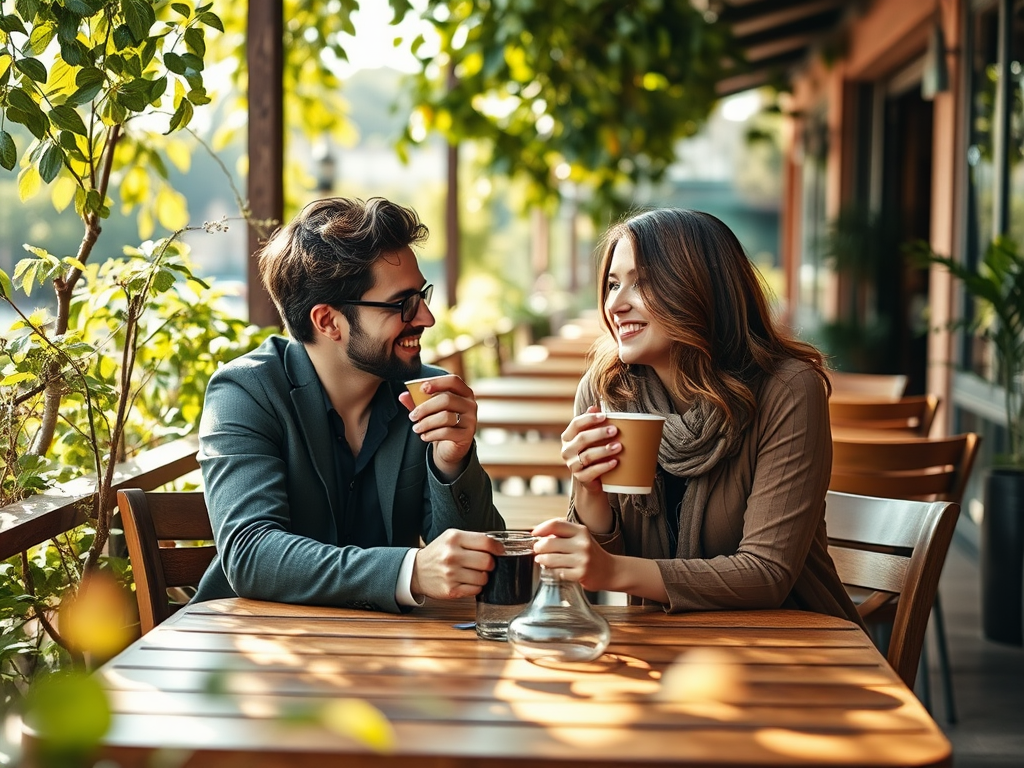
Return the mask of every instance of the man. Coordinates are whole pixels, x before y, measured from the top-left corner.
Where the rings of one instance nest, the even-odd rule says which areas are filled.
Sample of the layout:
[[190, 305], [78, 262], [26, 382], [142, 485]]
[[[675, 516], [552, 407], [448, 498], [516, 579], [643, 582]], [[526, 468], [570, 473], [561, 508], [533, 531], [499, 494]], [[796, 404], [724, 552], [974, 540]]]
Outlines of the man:
[[316, 201], [270, 239], [259, 256], [261, 276], [292, 339], [275, 336], [250, 353], [222, 367], [209, 382], [201, 424], [199, 456], [218, 553], [199, 586], [195, 601], [231, 596], [306, 604], [333, 605], [399, 612], [421, 603], [423, 597], [454, 598], [477, 594], [502, 547], [479, 531], [505, 528], [492, 502], [490, 481], [475, 456], [476, 403], [472, 391], [459, 377], [449, 374], [426, 385], [435, 396], [416, 408], [402, 381], [446, 373], [420, 363], [420, 334], [435, 322], [427, 304], [431, 294], [411, 249], [429, 234], [413, 211], [378, 197], [363, 201], [335, 198]]

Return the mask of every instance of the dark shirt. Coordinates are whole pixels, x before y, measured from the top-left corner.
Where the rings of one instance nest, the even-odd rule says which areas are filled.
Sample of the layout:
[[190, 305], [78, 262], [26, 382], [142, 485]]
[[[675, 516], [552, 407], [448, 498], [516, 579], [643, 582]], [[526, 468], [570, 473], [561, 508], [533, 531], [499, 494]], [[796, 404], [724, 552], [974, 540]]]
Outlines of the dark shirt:
[[669, 534], [670, 552], [676, 552], [679, 527], [679, 507], [683, 499], [688, 483], [688, 478], [674, 475], [661, 468], [661, 472], [664, 484], [665, 516]]
[[335, 439], [334, 457], [338, 482], [338, 506], [335, 513], [339, 545], [352, 545], [364, 548], [389, 545], [378, 493], [373, 458], [386, 437], [390, 421], [399, 415], [398, 395], [404, 388], [395, 391], [390, 382], [382, 382], [373, 398], [367, 430], [358, 455], [354, 455], [346, 440], [344, 422], [324, 394], [327, 414]]

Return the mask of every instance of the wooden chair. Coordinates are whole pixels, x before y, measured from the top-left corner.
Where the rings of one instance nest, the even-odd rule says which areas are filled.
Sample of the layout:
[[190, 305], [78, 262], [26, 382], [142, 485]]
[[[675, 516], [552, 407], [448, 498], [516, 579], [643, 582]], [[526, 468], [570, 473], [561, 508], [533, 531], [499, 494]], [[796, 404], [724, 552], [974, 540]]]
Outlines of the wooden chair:
[[833, 385], [833, 395], [849, 399], [857, 398], [898, 400], [904, 395], [907, 384], [907, 376], [901, 375], [850, 373], [829, 370], [828, 375]]
[[905, 430], [921, 437], [927, 437], [929, 433], [941, 401], [937, 395], [903, 397], [898, 400], [851, 400], [831, 398], [829, 404], [830, 421], [833, 427], [847, 427], [877, 430]]
[[888, 440], [859, 440], [833, 437], [833, 457], [830, 490], [890, 498], [951, 501], [960, 504], [975, 459], [980, 439], [974, 432], [943, 438], [911, 438]]
[[[960, 504], [976, 457], [980, 439], [976, 434], [966, 433], [948, 438], [910, 438], [898, 440], [870, 441], [833, 438], [833, 460], [829, 490], [892, 499], [943, 501]], [[955, 703], [941, 602], [936, 590], [932, 606], [947, 719], [952, 723], [956, 721]], [[926, 676], [922, 681], [925, 693], [923, 699], [927, 702], [929, 698]], [[877, 618], [880, 623], [886, 620], [881, 613]]]
[[887, 654], [888, 662], [909, 688], [913, 688], [918, 668], [931, 606], [938, 593], [938, 582], [959, 512], [959, 505], [951, 502], [928, 502], [870, 497], [830, 491], [826, 494], [826, 520], [830, 553], [843, 584], [871, 592], [857, 607], [861, 614], [868, 621], [876, 611], [888, 606], [897, 598]]
[[[146, 633], [168, 618], [184, 603], [172, 601], [167, 589], [197, 586], [217, 551], [212, 543], [213, 535], [203, 492], [147, 492], [137, 489], [124, 489], [116, 493], [135, 581], [142, 633]], [[178, 546], [177, 542], [208, 542], [197, 546]]]

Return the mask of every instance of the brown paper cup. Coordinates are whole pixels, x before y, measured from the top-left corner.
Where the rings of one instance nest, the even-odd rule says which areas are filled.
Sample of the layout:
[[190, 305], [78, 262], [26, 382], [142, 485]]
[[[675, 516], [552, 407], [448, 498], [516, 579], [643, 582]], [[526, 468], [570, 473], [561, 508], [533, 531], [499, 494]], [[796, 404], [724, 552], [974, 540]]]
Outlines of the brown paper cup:
[[622, 443], [622, 450], [618, 455], [618, 465], [601, 476], [602, 488], [607, 493], [646, 494], [651, 492], [657, 465], [658, 452], [665, 418], [659, 415], [636, 413], [607, 413], [607, 423], [618, 427], [618, 435], [613, 439]]
[[442, 378], [439, 376], [437, 377], [428, 377], [406, 381], [405, 384], [413, 400], [415, 406], [419, 406], [428, 400], [433, 395], [429, 395], [423, 392], [420, 385], [435, 378]]

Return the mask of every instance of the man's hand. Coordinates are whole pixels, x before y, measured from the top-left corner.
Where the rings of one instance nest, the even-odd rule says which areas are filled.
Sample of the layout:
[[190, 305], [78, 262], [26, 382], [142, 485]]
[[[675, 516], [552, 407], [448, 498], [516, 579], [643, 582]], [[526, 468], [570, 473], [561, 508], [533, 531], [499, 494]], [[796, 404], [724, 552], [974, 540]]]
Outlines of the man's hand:
[[472, 447], [477, 424], [477, 405], [473, 391], [460, 377], [453, 374], [430, 379], [421, 385], [424, 393], [432, 396], [424, 403], [415, 408], [408, 391], [400, 394], [399, 401], [410, 410], [410, 419], [414, 422], [413, 431], [420, 435], [423, 442], [434, 443], [433, 461], [446, 482], [452, 482], [465, 469], [468, 455]]
[[412, 593], [438, 599], [454, 599], [478, 594], [487, 581], [489, 573], [494, 568], [494, 557], [502, 554], [504, 550], [501, 543], [479, 532], [449, 529], [416, 553], [411, 583]]

